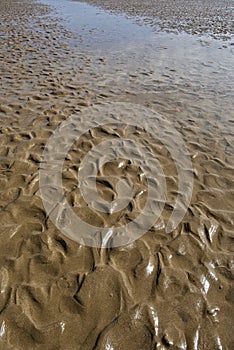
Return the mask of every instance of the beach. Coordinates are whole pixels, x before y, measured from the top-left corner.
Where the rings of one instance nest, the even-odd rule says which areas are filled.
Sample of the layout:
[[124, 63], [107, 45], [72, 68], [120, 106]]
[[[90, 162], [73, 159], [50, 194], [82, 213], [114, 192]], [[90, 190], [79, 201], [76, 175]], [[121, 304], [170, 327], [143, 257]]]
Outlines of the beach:
[[234, 163], [233, 52], [232, 1], [168, 1], [110, 1], [0, 0], [0, 87], [0, 260], [0, 349], [95, 350], [152, 350], [159, 349], [228, 350], [234, 347], [233, 326], [233, 283]]

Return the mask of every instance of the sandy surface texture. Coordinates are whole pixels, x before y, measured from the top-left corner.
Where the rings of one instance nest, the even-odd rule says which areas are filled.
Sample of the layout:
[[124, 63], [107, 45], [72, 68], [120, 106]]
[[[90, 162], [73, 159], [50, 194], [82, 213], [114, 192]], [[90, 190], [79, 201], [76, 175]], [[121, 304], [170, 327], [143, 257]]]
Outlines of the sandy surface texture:
[[139, 16], [141, 21], [151, 24], [160, 30], [173, 31], [184, 31], [188, 33], [199, 34], [203, 34], [205, 33], [217, 38], [233, 38], [234, 27], [233, 24], [233, 0], [200, 0], [196, 1], [190, 0], [139, 0], [127, 0], [129, 1], [121, 0], [116, 1], [114, 0], [88, 0], [84, 2], [94, 5], [99, 6], [111, 11], [116, 11], [120, 13], [125, 13], [131, 16]]
[[[29, 350], [152, 350], [160, 349], [227, 350], [234, 348], [233, 325], [234, 286], [233, 281], [233, 225], [234, 221], [233, 182], [234, 159], [232, 99], [232, 68], [229, 58], [229, 48], [215, 47], [210, 43], [194, 47], [211, 55], [201, 62], [188, 57], [175, 66], [175, 59], [169, 65], [152, 68], [152, 56], [147, 53], [137, 61], [135, 53], [124, 55], [124, 50], [105, 56], [80, 53], [77, 47], [69, 46], [77, 34], [68, 31], [50, 7], [31, 1], [0, 0], [0, 56], [1, 60], [0, 133], [0, 349]], [[104, 163], [97, 175], [97, 189], [102, 199], [111, 202], [118, 197], [118, 179], [122, 178], [134, 184], [134, 197], [128, 205], [113, 215], [94, 208], [85, 202], [78, 185], [78, 168], [89, 150], [102, 142], [130, 137], [137, 146], [131, 151], [127, 143], [122, 144], [130, 154], [141, 154], [141, 146], [157, 159], [164, 171], [167, 191], [164, 209], [160, 218], [145, 235], [128, 245], [103, 249], [83, 245], [61, 233], [50, 219], [43, 205], [39, 183], [39, 172], [45, 165], [42, 160], [43, 150], [54, 130], [72, 115], [77, 116], [81, 126], [89, 123], [91, 110], [97, 117], [104, 116], [103, 108], [113, 105], [106, 113], [117, 119], [131, 120], [134, 126], [109, 124], [103, 127], [98, 126], [87, 132], [72, 145], [64, 161], [62, 175], [64, 196], [75, 214], [96, 227], [122, 226], [135, 219], [144, 206], [147, 196], [147, 182], [142, 169], [124, 158]], [[193, 170], [186, 169], [186, 164], [179, 163], [179, 168], [193, 175], [193, 196], [185, 215], [176, 229], [168, 233], [165, 228], [179, 196], [182, 207], [186, 204], [178, 188], [178, 172], [172, 157], [163, 141], [148, 133], [142, 125], [152, 129], [155, 125], [151, 118], [145, 118], [148, 110], [161, 113], [185, 140], [188, 154], [192, 161]], [[176, 146], [178, 139], [177, 134], [168, 129], [168, 133]], [[141, 116], [145, 116], [141, 125], [136, 110], [142, 108]], [[106, 158], [104, 152], [99, 154], [100, 162]], [[57, 140], [66, 146], [66, 138]], [[142, 7], [140, 1], [135, 7]], [[168, 45], [163, 39], [164, 47]]]

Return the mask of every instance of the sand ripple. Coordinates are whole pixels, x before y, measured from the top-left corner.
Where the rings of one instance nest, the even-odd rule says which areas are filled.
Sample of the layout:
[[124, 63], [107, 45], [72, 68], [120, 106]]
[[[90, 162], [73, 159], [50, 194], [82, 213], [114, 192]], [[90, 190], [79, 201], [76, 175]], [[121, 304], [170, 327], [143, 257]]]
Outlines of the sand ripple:
[[[210, 103], [208, 109], [199, 87], [190, 93], [183, 83], [170, 91], [166, 82], [174, 77], [172, 72], [159, 84], [157, 94], [149, 90], [152, 73], [142, 74], [137, 70], [127, 84], [111, 84], [109, 67], [104, 61], [95, 66], [90, 56], [74, 53], [68, 44], [72, 34], [63, 28], [47, 7], [31, 1], [0, 0], [1, 51], [0, 144], [0, 233], [1, 237], [0, 302], [0, 325], [1, 349], [29, 349], [104, 350], [202, 349], [232, 349], [234, 342], [232, 329], [233, 317], [231, 311], [233, 307], [233, 226], [234, 218], [233, 195], [233, 123], [228, 116], [222, 124], [216, 114], [218, 105]], [[193, 197], [186, 215], [176, 230], [169, 234], [165, 234], [165, 225], [175, 204], [178, 180], [175, 166], [165, 147], [160, 142], [154, 145], [143, 129], [136, 130], [137, 139], [150, 145], [165, 171], [168, 188], [167, 202], [161, 220], [140, 239], [125, 247], [102, 249], [82, 246], [63, 236], [48, 218], [42, 203], [39, 190], [39, 170], [42, 153], [48, 138], [59, 124], [71, 114], [80, 113], [89, 105], [117, 101], [138, 103], [163, 113], [183, 135], [193, 162], [194, 172], [194, 186]], [[139, 169], [126, 163], [119, 166], [121, 160], [106, 165], [98, 176], [98, 189], [105, 200], [112, 200], [116, 195], [116, 179], [127, 174], [135, 184], [138, 194], [132, 204], [122, 213], [122, 218], [109, 218], [108, 214], [94, 212], [83, 202], [78, 190], [73, 188], [77, 183], [77, 170], [80, 162], [92, 145], [103, 139], [113, 137], [114, 130], [98, 128], [92, 133], [88, 133], [70, 149], [64, 164], [63, 178], [64, 192], [74, 211], [84, 219], [101, 226], [119, 220], [131, 220], [141, 209], [146, 189], [144, 176], [139, 177]], [[102, 78], [107, 84], [94, 84]], [[195, 100], [201, 96], [201, 105]]]

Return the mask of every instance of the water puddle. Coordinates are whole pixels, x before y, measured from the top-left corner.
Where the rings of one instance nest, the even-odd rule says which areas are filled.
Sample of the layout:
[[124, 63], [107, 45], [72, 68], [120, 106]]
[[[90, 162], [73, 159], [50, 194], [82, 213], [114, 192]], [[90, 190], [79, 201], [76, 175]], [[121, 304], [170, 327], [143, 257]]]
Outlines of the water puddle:
[[155, 33], [151, 27], [146, 25], [139, 25], [122, 15], [115, 15], [87, 4], [74, 1], [66, 1], [44, 0], [44, 2], [53, 6], [56, 10], [56, 16], [60, 16], [66, 28], [74, 33], [71, 44], [77, 53], [88, 53], [92, 62], [88, 70], [89, 82], [101, 90], [111, 85], [118, 92], [125, 90], [133, 94], [159, 94], [163, 92], [165, 98], [173, 104], [182, 103], [187, 113], [197, 115], [198, 110], [206, 120], [210, 117], [229, 128], [231, 119], [233, 119], [233, 108], [232, 104], [234, 75], [233, 66], [233, 47], [225, 47], [224, 42], [207, 37], [199, 37], [183, 33], [178, 35], [164, 32]]
[[73, 39], [72, 45], [77, 46], [80, 51], [87, 51], [92, 50], [93, 53], [98, 50], [106, 53], [112, 50], [120, 50], [133, 45], [141, 45], [146, 41], [144, 40], [150, 41], [150, 37], [154, 37], [151, 28], [147, 26], [140, 26], [134, 23], [133, 23], [123, 16], [119, 16], [112, 14], [93, 6], [75, 1], [53, 0], [43, 0], [43, 2], [51, 5], [57, 10], [55, 15], [59, 15], [64, 20], [64, 24], [68, 30], [70, 30], [77, 34], [77, 38]]

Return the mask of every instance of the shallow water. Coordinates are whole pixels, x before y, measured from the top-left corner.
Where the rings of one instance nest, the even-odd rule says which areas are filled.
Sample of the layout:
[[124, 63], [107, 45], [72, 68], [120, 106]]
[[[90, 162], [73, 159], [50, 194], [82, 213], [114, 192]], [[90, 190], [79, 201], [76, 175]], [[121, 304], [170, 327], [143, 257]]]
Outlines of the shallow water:
[[[234, 117], [233, 101], [234, 74], [233, 65], [234, 59], [232, 46], [226, 47], [225, 43], [220, 40], [215, 40], [207, 36], [195, 36], [184, 33], [179, 35], [171, 33], [155, 33], [151, 26], [144, 25], [140, 26], [124, 16], [111, 14], [90, 5], [73, 1], [55, 1], [51, 0], [45, 2], [56, 6], [59, 15], [64, 19], [64, 26], [75, 33], [75, 38], [71, 41], [78, 53], [91, 53], [90, 58], [93, 62], [89, 74], [96, 74], [94, 83], [97, 87], [110, 85], [114, 88], [149, 94], [159, 93], [164, 89], [164, 99], [173, 94], [178, 102], [187, 101], [186, 110], [197, 98], [197, 104], [193, 111], [196, 115], [196, 108], [202, 108], [205, 99], [204, 113], [207, 117], [212, 116], [217, 122], [225, 123], [227, 128], [233, 126], [227, 122]], [[97, 61], [104, 58], [103, 62]]]
[[135, 44], [137, 43], [141, 45], [144, 38], [153, 32], [146, 26], [142, 27], [130, 22], [123, 16], [117, 16], [113, 14], [108, 14], [103, 10], [85, 3], [81, 3], [73, 1], [65, 1], [45, 0], [45, 3], [48, 3], [56, 7], [57, 12], [65, 21], [66, 28], [76, 33], [77, 35], [74, 39], [73, 44], [78, 46], [79, 52], [86, 51], [90, 48], [93, 54], [99, 49], [105, 52], [105, 50], [116, 48], [122, 48], [126, 45], [129, 45], [131, 42]]
[[[45, 7], [30, 1], [0, 0], [2, 37], [1, 46], [2, 93], [0, 97], [1, 143], [0, 151], [1, 159], [0, 179], [1, 259], [0, 330], [1, 346], [16, 349], [88, 349], [113, 350], [195, 349], [232, 349], [234, 343], [232, 327], [233, 321], [233, 234], [234, 214], [233, 191], [234, 149], [233, 136], [233, 48], [220, 41], [186, 34], [156, 33], [149, 26], [140, 26], [123, 16], [112, 15], [83, 3], [64, 1], [42, 1], [55, 9], [51, 12]], [[54, 158], [63, 162], [64, 152], [68, 152], [62, 167], [62, 190], [73, 213], [87, 223], [99, 228], [107, 228], [106, 236], [96, 235], [89, 246], [85, 246], [85, 226], [70, 226], [69, 218], [64, 210], [64, 198], [59, 191], [53, 194], [61, 179], [57, 177]], [[161, 212], [160, 217], [142, 237], [133, 236], [141, 231], [138, 224], [124, 236], [117, 233], [115, 237], [128, 240], [129, 244], [113, 248], [113, 226], [121, 227], [135, 220], [142, 212], [148, 196], [153, 199], [145, 216]], [[167, 226], [175, 210], [177, 197], [183, 214], [176, 228], [168, 231]], [[83, 188], [78, 185], [78, 168], [82, 169], [84, 178], [94, 168], [97, 181], [85, 182]], [[52, 159], [45, 163], [42, 153], [55, 129]], [[49, 220], [46, 203], [42, 201], [43, 192], [39, 185], [39, 173], [44, 175], [41, 183], [54, 207]], [[149, 178], [148, 183], [143, 169], [145, 165], [156, 180]], [[97, 149], [88, 164], [86, 156], [92, 148]], [[126, 203], [126, 208], [116, 211], [114, 207]], [[153, 185], [155, 192], [148, 193], [149, 184]], [[109, 125], [93, 127], [107, 120]], [[100, 199], [92, 203], [97, 190]], [[182, 213], [178, 210], [171, 223]], [[75, 137], [82, 132], [81, 138], [75, 141]], [[123, 202], [115, 201], [122, 195]], [[68, 151], [69, 142], [75, 142]], [[73, 228], [64, 233], [64, 227]], [[133, 200], [128, 201], [133, 191]], [[165, 184], [167, 193], [163, 193]]]

